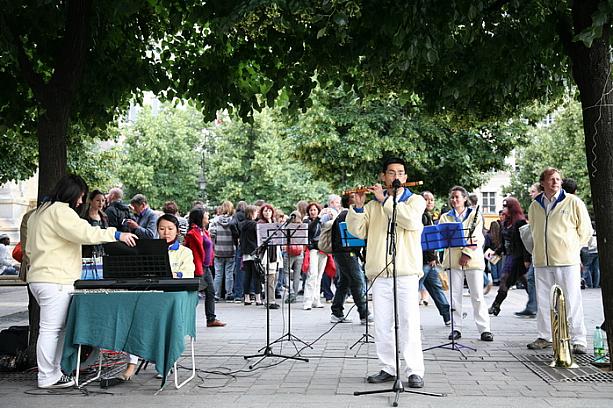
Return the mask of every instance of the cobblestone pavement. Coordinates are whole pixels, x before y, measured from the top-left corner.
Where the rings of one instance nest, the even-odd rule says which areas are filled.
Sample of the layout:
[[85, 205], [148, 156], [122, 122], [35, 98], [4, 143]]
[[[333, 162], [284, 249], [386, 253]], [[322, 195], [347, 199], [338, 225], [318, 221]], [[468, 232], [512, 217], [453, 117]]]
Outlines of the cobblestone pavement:
[[[134, 407], [189, 407], [194, 406], [231, 407], [389, 407], [393, 393], [355, 396], [353, 392], [384, 389], [392, 386], [366, 384], [365, 376], [379, 371], [374, 344], [360, 342], [365, 330], [354, 309], [350, 313], [354, 323], [331, 325], [329, 303], [324, 309], [302, 310], [297, 302], [292, 309], [292, 334], [311, 345], [312, 349], [297, 341], [275, 343], [273, 353], [290, 356], [300, 353], [308, 362], [266, 356], [260, 363], [257, 358], [246, 360], [244, 356], [257, 353], [266, 343], [265, 309], [240, 303], [217, 302], [217, 316], [229, 325], [222, 328], [205, 328], [203, 305], [201, 301], [198, 307], [198, 332], [196, 344], [197, 377], [177, 391], [172, 378], [164, 389], [156, 394], [160, 381], [154, 377], [155, 371], [150, 367], [124, 384], [103, 391], [96, 382], [88, 385], [85, 390], [51, 391], [36, 389], [35, 373], [0, 374], [0, 405], [4, 407], [107, 407], [112, 404]], [[588, 358], [582, 360], [585, 369], [577, 374], [569, 370], [553, 370], [546, 367], [551, 350], [538, 352], [526, 350], [526, 344], [535, 338], [536, 320], [516, 318], [512, 313], [522, 309], [526, 300], [525, 291], [511, 290], [500, 315], [492, 318], [492, 329], [495, 339], [491, 344], [479, 341], [468, 296], [464, 297], [464, 309], [468, 314], [464, 321], [462, 344], [478, 349], [459, 351], [437, 348], [424, 353], [426, 368], [424, 392], [445, 393], [444, 397], [426, 396], [408, 392], [400, 394], [399, 406], [440, 407], [611, 407], [613, 395], [613, 375], [606, 373], [586, 378], [593, 370]], [[27, 323], [27, 295], [24, 287], [0, 289], [0, 328]], [[447, 343], [448, 329], [431, 301], [428, 307], [421, 306], [423, 348]], [[590, 351], [592, 331], [603, 319], [600, 289], [582, 291]], [[271, 310], [271, 341], [288, 332], [282, 318], [289, 312], [285, 304], [281, 310]], [[185, 352], [178, 364], [189, 367], [189, 353]], [[489, 305], [495, 296], [495, 290], [485, 297]], [[188, 371], [180, 368], [179, 377], [186, 378]]]

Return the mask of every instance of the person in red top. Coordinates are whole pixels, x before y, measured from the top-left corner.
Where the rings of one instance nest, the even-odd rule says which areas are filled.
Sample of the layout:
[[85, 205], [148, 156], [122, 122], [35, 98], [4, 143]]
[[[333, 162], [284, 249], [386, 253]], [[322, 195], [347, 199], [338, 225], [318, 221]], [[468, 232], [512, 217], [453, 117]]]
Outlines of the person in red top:
[[204, 296], [205, 304], [205, 312], [207, 323], [207, 327], [224, 327], [226, 324], [216, 319], [213, 281], [210, 269], [205, 263], [205, 255], [204, 240], [203, 236], [205, 232], [203, 227], [204, 215], [204, 208], [196, 207], [191, 210], [189, 214], [189, 227], [184, 240], [184, 245], [192, 250], [195, 267], [194, 276], [201, 279], [201, 292]]

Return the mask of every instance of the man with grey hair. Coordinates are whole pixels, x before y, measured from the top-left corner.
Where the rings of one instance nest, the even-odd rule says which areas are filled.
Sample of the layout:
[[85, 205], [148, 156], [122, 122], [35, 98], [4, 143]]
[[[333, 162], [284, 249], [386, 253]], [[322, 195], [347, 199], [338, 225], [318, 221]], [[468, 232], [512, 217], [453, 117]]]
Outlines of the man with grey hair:
[[136, 194], [131, 200], [131, 205], [136, 216], [136, 221], [131, 219], [126, 221], [126, 223], [131, 232], [138, 236], [141, 239], [155, 239], [157, 236], [157, 229], [156, 225], [158, 217], [149, 206], [146, 197], [141, 194]]
[[129, 229], [125, 221], [132, 218], [130, 208], [122, 202], [123, 196], [123, 192], [121, 188], [112, 188], [109, 192], [107, 198], [108, 206], [105, 212], [108, 218], [109, 227], [115, 227], [118, 231], [125, 232], [129, 232]]

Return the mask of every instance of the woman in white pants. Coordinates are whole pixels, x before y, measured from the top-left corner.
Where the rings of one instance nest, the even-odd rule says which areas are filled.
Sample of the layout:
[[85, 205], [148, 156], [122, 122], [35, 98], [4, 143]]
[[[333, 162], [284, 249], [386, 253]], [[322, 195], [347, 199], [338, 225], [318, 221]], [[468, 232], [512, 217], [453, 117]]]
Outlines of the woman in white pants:
[[86, 220], [80, 218], [75, 209], [82, 204], [83, 198], [88, 192], [88, 186], [80, 176], [68, 175], [60, 179], [49, 197], [30, 217], [27, 224], [27, 234], [26, 251], [31, 263], [27, 278], [30, 289], [40, 306], [40, 325], [37, 343], [38, 384], [39, 388], [66, 388], [74, 385], [74, 380], [61, 372], [60, 365], [64, 336], [64, 327], [74, 281], [81, 277], [81, 244], [91, 245], [120, 240], [131, 246], [135, 245], [136, 236], [130, 233], [120, 233], [114, 228], [102, 229], [90, 226]]
[[311, 308], [324, 308], [320, 300], [321, 281], [327, 261], [327, 256], [318, 250], [318, 242], [321, 231], [320, 219], [321, 205], [315, 202], [310, 202], [307, 207], [307, 211], [309, 218], [308, 239], [309, 237], [309, 272], [306, 279], [304, 293], [303, 310], [311, 310]]
[[483, 224], [483, 219], [476, 209], [467, 207], [468, 193], [463, 187], [455, 186], [450, 191], [449, 200], [452, 210], [440, 216], [439, 224], [450, 223], [462, 223], [463, 232], [470, 244], [465, 247], [446, 248], [443, 263], [444, 267], [451, 267], [450, 273], [451, 287], [453, 291], [450, 295], [453, 314], [453, 329], [448, 338], [456, 340], [462, 337], [462, 303], [463, 283], [465, 277], [468, 284], [473, 311], [474, 319], [482, 341], [493, 341], [493, 336], [490, 330], [490, 319], [484, 297], [483, 284], [483, 271], [485, 267], [483, 252], [484, 237], [482, 232]]

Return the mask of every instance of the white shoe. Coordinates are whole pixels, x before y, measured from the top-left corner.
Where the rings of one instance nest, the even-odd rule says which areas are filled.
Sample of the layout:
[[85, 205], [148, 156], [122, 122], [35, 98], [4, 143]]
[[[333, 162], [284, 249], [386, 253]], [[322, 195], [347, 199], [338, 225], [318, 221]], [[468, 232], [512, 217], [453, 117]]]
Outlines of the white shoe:
[[303, 310], [311, 310], [311, 306], [307, 305], [304, 305], [303, 308]]
[[316, 302], [318, 303], [314, 303], [312, 307], [315, 308], [322, 308], [326, 307], [320, 302]]
[[362, 325], [364, 325], [368, 322], [369, 324], [374, 322], [374, 317], [372, 313], [368, 313], [370, 314], [366, 317], [368, 318], [361, 318], [360, 320]]
[[332, 314], [330, 320], [331, 323], [350, 323], [353, 321], [349, 318], [344, 316], [340, 317], [336, 316], [337, 315]]

